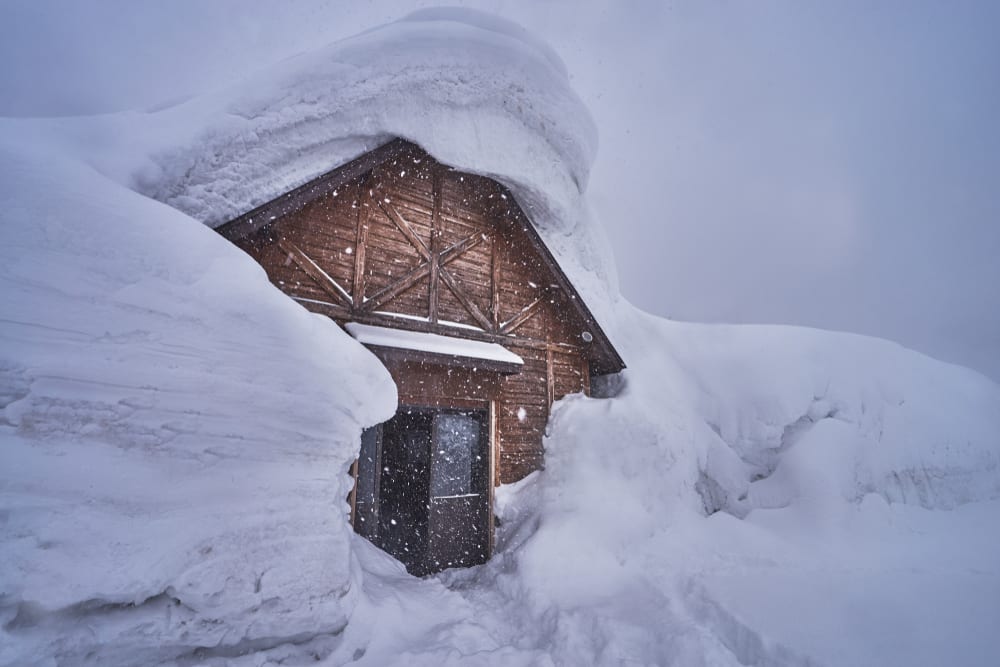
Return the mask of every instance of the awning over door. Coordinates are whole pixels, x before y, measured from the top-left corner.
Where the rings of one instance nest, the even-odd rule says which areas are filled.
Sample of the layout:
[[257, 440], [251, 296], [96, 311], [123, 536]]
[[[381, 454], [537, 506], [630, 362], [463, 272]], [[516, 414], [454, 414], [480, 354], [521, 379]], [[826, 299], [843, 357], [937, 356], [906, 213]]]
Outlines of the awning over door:
[[523, 359], [509, 350], [498, 344], [421, 332], [374, 326], [353, 322], [345, 324], [346, 331], [362, 344], [370, 347], [412, 351], [426, 355], [437, 355], [456, 360], [465, 365], [476, 365], [476, 362], [483, 362], [483, 366], [507, 373], [518, 372], [523, 364]]

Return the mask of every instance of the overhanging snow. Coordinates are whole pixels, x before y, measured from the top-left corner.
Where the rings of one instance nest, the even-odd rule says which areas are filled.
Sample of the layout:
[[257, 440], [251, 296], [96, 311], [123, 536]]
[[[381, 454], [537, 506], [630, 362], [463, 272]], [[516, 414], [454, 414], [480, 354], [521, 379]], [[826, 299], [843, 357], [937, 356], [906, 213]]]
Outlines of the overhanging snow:
[[437, 334], [400, 330], [351, 322], [345, 325], [345, 329], [358, 341], [366, 345], [410, 350], [473, 359], [492, 361], [520, 365], [524, 363], [522, 358], [498, 344], [455, 338]]

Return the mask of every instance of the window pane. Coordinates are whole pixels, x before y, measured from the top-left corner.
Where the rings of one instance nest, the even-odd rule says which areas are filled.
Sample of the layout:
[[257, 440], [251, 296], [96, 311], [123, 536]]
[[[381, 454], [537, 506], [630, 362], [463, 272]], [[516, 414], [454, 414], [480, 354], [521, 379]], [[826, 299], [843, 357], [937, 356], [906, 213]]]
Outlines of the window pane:
[[480, 423], [476, 416], [470, 414], [441, 412], [436, 415], [434, 428], [433, 461], [431, 480], [431, 496], [436, 497], [473, 493], [473, 470], [480, 437]]

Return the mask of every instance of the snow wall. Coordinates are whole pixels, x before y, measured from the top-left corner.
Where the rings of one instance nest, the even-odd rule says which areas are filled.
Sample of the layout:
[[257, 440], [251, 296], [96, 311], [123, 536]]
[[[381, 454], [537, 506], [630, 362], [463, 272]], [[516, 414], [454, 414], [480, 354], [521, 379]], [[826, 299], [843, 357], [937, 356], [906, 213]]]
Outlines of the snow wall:
[[[90, 118], [0, 121], [0, 564], [0, 665], [268, 664], [737, 664], [984, 664], [997, 649], [1000, 543], [996, 535], [1000, 489], [1000, 389], [982, 376], [876, 339], [786, 327], [729, 327], [673, 323], [642, 314], [618, 296], [607, 244], [584, 199], [597, 133], [556, 54], [521, 29], [488, 15], [458, 10], [430, 10], [277, 65], [223, 91], [165, 108]], [[569, 397], [556, 407], [547, 438], [547, 470], [500, 492], [499, 554], [485, 566], [420, 581], [352, 533], [346, 521], [347, 467], [357, 451], [360, 430], [393, 414], [395, 387], [376, 360], [329, 321], [310, 314], [270, 286], [261, 268], [209, 228], [396, 136], [416, 141], [445, 163], [497, 179], [509, 186], [630, 365], [611, 401]], [[878, 617], [851, 625], [862, 607]]]

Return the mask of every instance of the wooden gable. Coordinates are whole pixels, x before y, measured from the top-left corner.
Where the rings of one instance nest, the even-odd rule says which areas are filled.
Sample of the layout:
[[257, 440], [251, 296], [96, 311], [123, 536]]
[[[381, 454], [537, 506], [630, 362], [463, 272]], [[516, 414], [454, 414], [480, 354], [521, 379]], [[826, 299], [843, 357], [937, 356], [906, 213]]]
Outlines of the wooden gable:
[[500, 481], [513, 481], [542, 465], [542, 438], [551, 402], [569, 393], [589, 392], [590, 376], [620, 371], [625, 365], [508, 190], [491, 179], [455, 170], [442, 164], [413, 143], [396, 140], [220, 227], [218, 231], [252, 255], [264, 266], [273, 283], [310, 310], [330, 316], [342, 325], [348, 321], [500, 344], [524, 359], [520, 372], [501, 375], [497, 381], [497, 470]]

